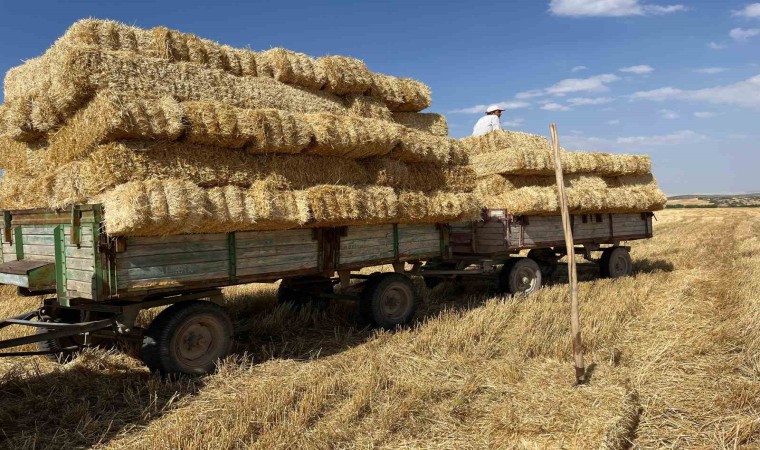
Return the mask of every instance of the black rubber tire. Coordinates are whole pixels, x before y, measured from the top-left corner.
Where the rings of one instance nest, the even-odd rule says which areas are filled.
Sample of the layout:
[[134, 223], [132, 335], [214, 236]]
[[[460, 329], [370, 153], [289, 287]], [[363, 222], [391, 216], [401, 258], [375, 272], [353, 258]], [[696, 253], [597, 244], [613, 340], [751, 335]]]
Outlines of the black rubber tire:
[[[142, 360], [150, 370], [165, 375], [204, 375], [215, 371], [217, 361], [229, 354], [232, 346], [233, 326], [231, 319], [222, 307], [208, 301], [193, 300], [175, 304], [161, 312], [153, 321], [145, 333], [141, 351]], [[198, 362], [192, 362], [183, 358], [180, 339], [184, 338], [189, 327], [200, 326], [196, 330], [201, 334], [208, 335], [198, 338], [193, 333], [186, 339], [197, 338], [196, 344], [204, 348], [206, 340], [211, 340], [207, 349], [196, 358]], [[184, 350], [192, 352], [196, 349]]]
[[539, 290], [542, 283], [542, 273], [538, 264], [533, 259], [527, 258], [513, 258], [504, 264], [499, 275], [499, 292], [504, 293], [529, 295]]
[[[413, 319], [419, 303], [419, 297], [414, 285], [407, 276], [396, 273], [384, 273], [371, 276], [366, 283], [359, 300], [359, 311], [362, 318], [373, 325], [386, 329], [390, 329], [409, 324]], [[398, 303], [398, 310], [389, 309], [388, 303]]]
[[537, 262], [542, 274], [542, 281], [551, 278], [556, 271], [560, 258], [552, 248], [536, 248], [529, 251], [527, 257]]
[[633, 275], [633, 264], [629, 253], [627, 249], [623, 247], [610, 247], [603, 251], [599, 263], [600, 275], [605, 278], [616, 278]]

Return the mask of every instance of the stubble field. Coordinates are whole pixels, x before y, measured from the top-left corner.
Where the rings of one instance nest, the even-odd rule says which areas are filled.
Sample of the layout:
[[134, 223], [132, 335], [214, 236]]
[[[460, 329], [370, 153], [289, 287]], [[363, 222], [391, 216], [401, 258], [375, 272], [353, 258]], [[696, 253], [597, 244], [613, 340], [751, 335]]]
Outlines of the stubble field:
[[[760, 209], [667, 210], [657, 214], [654, 239], [633, 243], [634, 277], [612, 281], [589, 278], [580, 284], [581, 315], [590, 383], [574, 388], [566, 284], [554, 283], [528, 299], [499, 298], [480, 285], [462, 287], [447, 285], [425, 291], [416, 326], [394, 332], [378, 332], [355, 325], [356, 306], [337, 302], [325, 313], [309, 310], [297, 312], [276, 305], [274, 285], [249, 285], [225, 290], [225, 300], [237, 327], [236, 353], [223, 362], [218, 373], [204, 378], [166, 381], [148, 373], [137, 360], [118, 354], [90, 350], [63, 367], [40, 357], [0, 359], [0, 445], [9, 448], [358, 448], [725, 448], [760, 445]], [[35, 307], [40, 299], [16, 297], [10, 288], [0, 288], [0, 316], [6, 317]], [[0, 337], [7, 338], [18, 332], [2, 330]]]

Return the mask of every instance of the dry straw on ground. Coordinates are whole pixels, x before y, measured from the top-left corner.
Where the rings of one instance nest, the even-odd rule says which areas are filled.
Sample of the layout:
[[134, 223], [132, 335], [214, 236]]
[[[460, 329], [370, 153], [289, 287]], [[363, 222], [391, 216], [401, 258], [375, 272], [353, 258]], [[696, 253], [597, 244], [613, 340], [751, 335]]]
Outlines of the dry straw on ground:
[[[656, 181], [652, 175], [619, 176], [615, 177], [602, 177], [594, 175], [576, 174], [565, 176], [569, 208], [573, 212], [580, 213], [643, 212], [663, 209], [667, 199], [657, 185]], [[495, 175], [479, 179], [478, 193], [481, 197], [485, 207], [493, 209], [506, 209], [512, 214], [538, 215], [557, 214], [559, 210], [556, 187], [556, 178], [549, 176], [508, 176]]]
[[398, 123], [407, 127], [439, 136], [448, 136], [448, 124], [445, 116], [438, 114], [432, 113], [395, 112], [393, 115], [393, 120]]
[[472, 194], [403, 192], [399, 195], [391, 187], [373, 186], [356, 187], [336, 185], [319, 185], [300, 190], [289, 190], [284, 179], [275, 176], [254, 183], [247, 189], [231, 186], [205, 189], [187, 180], [175, 179], [138, 181], [122, 184], [94, 199], [104, 205], [106, 231], [112, 235], [162, 236], [174, 234], [286, 229], [304, 226], [314, 227], [356, 225], [397, 222], [404, 223], [436, 223], [451, 220], [471, 220], [479, 214], [479, 205]]

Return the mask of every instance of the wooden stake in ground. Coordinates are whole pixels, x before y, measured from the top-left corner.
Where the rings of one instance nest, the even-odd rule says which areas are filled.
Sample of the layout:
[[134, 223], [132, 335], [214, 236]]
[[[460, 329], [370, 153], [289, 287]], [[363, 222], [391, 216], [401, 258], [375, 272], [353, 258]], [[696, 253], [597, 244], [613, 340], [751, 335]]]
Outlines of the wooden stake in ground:
[[567, 252], [571, 306], [571, 327], [576, 380], [579, 385], [585, 382], [585, 369], [580, 328], [580, 323], [577, 284], [577, 275], [573, 236], [567, 199], [565, 189], [563, 171], [556, 125], [554, 123], [550, 125], [554, 154], [556, 178], [559, 202], [561, 209], [562, 220]]

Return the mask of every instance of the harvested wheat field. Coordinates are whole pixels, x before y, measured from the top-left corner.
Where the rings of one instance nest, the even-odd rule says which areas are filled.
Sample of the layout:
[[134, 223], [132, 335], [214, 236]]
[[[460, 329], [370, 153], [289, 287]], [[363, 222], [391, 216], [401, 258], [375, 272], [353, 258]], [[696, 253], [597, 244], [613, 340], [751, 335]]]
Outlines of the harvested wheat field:
[[[760, 265], [760, 210], [719, 209], [658, 212], [653, 240], [633, 242], [634, 277], [615, 280], [597, 280], [593, 273], [580, 273], [581, 317], [591, 382], [574, 388], [566, 286], [560, 273], [550, 285], [528, 299], [493, 297], [487, 285], [443, 286], [424, 292], [417, 322], [409, 329], [384, 333], [354, 326], [355, 306], [336, 302], [325, 313], [307, 309], [297, 312], [276, 305], [274, 285], [250, 285], [226, 289], [225, 301], [235, 321], [238, 334], [236, 353], [223, 362], [218, 373], [204, 378], [165, 382], [127, 356], [90, 350], [72, 363], [60, 366], [39, 357], [0, 360], [0, 437], [7, 448], [49, 448], [74, 447], [170, 449], [181, 448], [732, 448], [760, 446]], [[36, 307], [37, 298], [19, 298], [3, 287], [0, 314], [5, 317]]]

